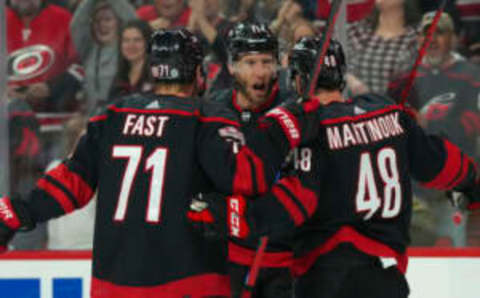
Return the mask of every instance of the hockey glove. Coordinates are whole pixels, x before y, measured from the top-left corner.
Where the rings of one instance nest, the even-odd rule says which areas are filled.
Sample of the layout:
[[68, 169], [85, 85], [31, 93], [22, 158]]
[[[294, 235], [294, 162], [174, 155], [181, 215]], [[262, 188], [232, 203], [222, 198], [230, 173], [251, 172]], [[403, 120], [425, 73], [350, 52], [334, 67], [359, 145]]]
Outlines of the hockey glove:
[[231, 237], [242, 239], [248, 238], [250, 233], [250, 229], [246, 219], [247, 201], [243, 196], [232, 196], [224, 197], [218, 194], [208, 194], [204, 195], [200, 194], [192, 200], [187, 216], [192, 225], [206, 237], [226, 238]]
[[288, 139], [289, 147], [294, 148], [301, 144], [307, 143], [313, 140], [317, 137], [320, 125], [317, 111], [320, 105], [317, 101], [307, 101], [302, 103], [296, 102], [290, 102], [279, 106], [267, 112], [265, 116], [260, 121], [261, 127], [271, 127], [273, 126], [279, 128], [284, 136]]
[[8, 197], [1, 197], [0, 200], [0, 252], [4, 252], [7, 250], [7, 246], [8, 242], [12, 239], [16, 231], [20, 229], [26, 231], [33, 229], [35, 226], [34, 222], [30, 219], [29, 213], [25, 206], [24, 202], [18, 199], [11, 199]]

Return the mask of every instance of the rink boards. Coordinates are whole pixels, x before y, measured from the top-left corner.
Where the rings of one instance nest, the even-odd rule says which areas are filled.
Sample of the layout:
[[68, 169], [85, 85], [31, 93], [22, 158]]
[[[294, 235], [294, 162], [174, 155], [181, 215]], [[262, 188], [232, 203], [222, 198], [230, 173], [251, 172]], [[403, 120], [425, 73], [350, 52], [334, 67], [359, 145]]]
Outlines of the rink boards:
[[[91, 252], [57, 252], [47, 251], [34, 253], [30, 252], [11, 252], [0, 256], [0, 298], [87, 298], [89, 291], [90, 264]], [[416, 248], [409, 251], [411, 256], [407, 276], [411, 289], [411, 298], [478, 298], [480, 291], [480, 249], [428, 249]]]

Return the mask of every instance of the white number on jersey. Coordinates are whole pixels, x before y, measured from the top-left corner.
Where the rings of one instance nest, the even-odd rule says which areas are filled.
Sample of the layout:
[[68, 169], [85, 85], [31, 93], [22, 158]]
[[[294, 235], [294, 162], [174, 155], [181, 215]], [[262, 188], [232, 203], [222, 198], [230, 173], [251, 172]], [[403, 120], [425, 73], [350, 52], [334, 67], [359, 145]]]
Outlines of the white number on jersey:
[[[145, 171], [152, 172], [150, 184], [147, 209], [146, 214], [146, 221], [152, 223], [158, 223], [160, 220], [165, 171], [168, 154], [168, 148], [158, 147], [147, 157], [146, 162]], [[117, 145], [113, 147], [112, 156], [118, 159], [127, 159], [127, 164], [122, 181], [116, 209], [114, 216], [114, 221], [123, 221], [125, 217], [131, 190], [134, 180], [137, 174], [139, 165], [141, 161], [143, 153], [143, 147], [139, 146], [123, 146]]]
[[372, 165], [372, 161], [370, 153], [362, 153], [360, 157], [360, 165], [357, 190], [355, 198], [357, 212], [366, 212], [363, 220], [368, 220], [382, 207], [381, 218], [392, 218], [398, 215], [401, 209], [402, 196], [397, 164], [396, 152], [391, 148], [386, 147], [380, 150], [377, 156], [377, 168], [384, 185], [383, 194], [383, 199], [379, 197], [376, 185], [375, 177]]

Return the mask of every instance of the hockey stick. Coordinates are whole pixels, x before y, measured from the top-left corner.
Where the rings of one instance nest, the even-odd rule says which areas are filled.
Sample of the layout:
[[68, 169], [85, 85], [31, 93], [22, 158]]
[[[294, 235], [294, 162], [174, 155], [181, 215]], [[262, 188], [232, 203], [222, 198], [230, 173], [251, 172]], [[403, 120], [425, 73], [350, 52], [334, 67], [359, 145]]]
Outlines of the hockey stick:
[[268, 243], [268, 236], [264, 236], [260, 238], [260, 243], [255, 255], [254, 259], [249, 272], [247, 276], [245, 284], [245, 288], [243, 292], [241, 298], [251, 298], [252, 291], [256, 281], [260, 267], [261, 263], [266, 247]]
[[415, 63], [409, 75], [406, 85], [402, 91], [400, 105], [404, 105], [410, 93], [415, 77], [416, 77], [418, 68], [426, 53], [426, 51], [430, 44], [437, 27], [437, 25], [446, 5], [447, 0], [441, 0], [440, 4], [437, 10], [432, 23], [429, 29], [421, 47], [419, 50]]
[[326, 31], [322, 38], [322, 47], [320, 52], [317, 57], [316, 61], [315, 66], [312, 70], [311, 75], [311, 79], [309, 84], [308, 93], [308, 98], [310, 98], [314, 95], [316, 87], [316, 83], [318, 79], [319, 74], [322, 67], [325, 56], [330, 43], [331, 37], [332, 37], [335, 25], [340, 9], [343, 0], [333, 0], [327, 21], [326, 27]]
[[[321, 50], [317, 57], [315, 67], [312, 71], [311, 76], [311, 80], [309, 83], [309, 88], [305, 91], [308, 91], [308, 97], [312, 97], [315, 91], [316, 82], [318, 78], [325, 56], [327, 50], [334, 30], [335, 25], [342, 2], [342, 0], [333, 0], [327, 21], [326, 28], [326, 32], [323, 36]], [[251, 291], [255, 285], [258, 273], [261, 263], [268, 241], [268, 236], [260, 237], [260, 244], [255, 255], [254, 260], [247, 277], [244, 290], [242, 293], [242, 298], [251, 298]], [[303, 94], [303, 98], [305, 99], [305, 94]]]

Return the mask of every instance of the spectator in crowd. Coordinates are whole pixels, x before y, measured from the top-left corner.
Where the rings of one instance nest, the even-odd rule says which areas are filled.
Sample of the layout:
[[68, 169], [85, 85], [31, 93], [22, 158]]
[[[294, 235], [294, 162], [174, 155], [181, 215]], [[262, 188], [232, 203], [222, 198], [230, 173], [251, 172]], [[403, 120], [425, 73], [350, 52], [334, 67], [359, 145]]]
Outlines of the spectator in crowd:
[[[456, 0], [456, 7], [458, 11], [460, 19], [461, 28], [460, 33], [460, 41], [462, 42], [462, 46], [465, 47], [466, 52], [469, 56], [472, 55], [472, 50], [475, 50], [475, 43], [477, 43], [480, 38], [480, 0]], [[478, 49], [478, 44], [476, 46]]]
[[72, 39], [68, 27], [71, 20], [71, 14], [66, 10], [57, 6], [43, 3], [43, 0], [11, 0], [10, 7], [6, 7], [7, 23], [7, 31], [8, 73], [8, 94], [11, 99], [26, 100], [35, 112], [56, 112], [70, 110], [77, 108], [76, 94], [80, 87], [83, 77], [78, 65], [76, 65], [76, 53], [72, 44]]
[[178, 27], [187, 27], [191, 13], [191, 10], [184, 0], [153, 0], [154, 4], [141, 6], [137, 11], [137, 14], [140, 19], [147, 21], [154, 30], [163, 29], [168, 29]]
[[371, 16], [364, 20], [350, 24], [348, 30], [348, 40], [349, 76], [347, 76], [347, 83], [353, 94], [364, 93], [368, 91], [385, 95], [390, 80], [410, 64], [410, 60], [415, 60], [416, 54], [416, 32], [415, 28], [418, 18], [415, 0], [377, 0], [374, 12]]
[[152, 34], [152, 30], [147, 22], [140, 20], [130, 20], [123, 28], [120, 33], [120, 54], [117, 74], [110, 93], [110, 101], [120, 96], [136, 92], [147, 92], [152, 90], [152, 84], [149, 73], [148, 65], [148, 43]]
[[119, 29], [122, 23], [135, 18], [135, 12], [132, 6], [125, 0], [83, 0], [75, 12], [71, 27], [73, 40], [85, 68], [85, 90], [87, 102], [87, 111], [91, 111], [98, 105], [103, 105], [108, 99], [113, 80], [117, 72], [118, 58], [119, 54], [118, 41]]
[[[478, 104], [480, 93], [480, 70], [454, 51], [455, 30], [453, 21], [447, 13], [443, 13], [440, 18], [433, 38], [415, 78], [413, 87], [407, 99], [408, 103], [417, 111], [420, 121], [430, 133], [445, 135], [450, 141], [458, 146], [467, 154], [474, 157], [478, 155], [477, 148], [477, 139], [480, 134], [480, 112]], [[455, 246], [466, 246], [465, 226], [467, 213], [463, 214], [464, 220], [455, 224], [451, 217], [458, 211], [450, 206], [443, 192], [435, 192], [420, 190], [417, 194], [421, 197], [427, 198], [427, 202], [433, 207], [434, 216], [437, 220], [435, 226], [438, 237], [450, 237]], [[399, 102], [403, 90], [410, 74], [409, 71], [390, 84], [389, 94]], [[431, 12], [424, 15], [421, 23], [419, 37], [419, 44], [423, 43], [426, 34], [434, 19], [435, 12]]]
[[231, 27], [232, 23], [223, 17], [220, 13], [220, 0], [192, 0], [190, 4], [192, 12], [187, 28], [191, 31], [202, 37], [203, 43], [205, 44], [204, 48], [208, 49], [205, 61], [205, 67], [207, 82], [207, 90], [215, 90], [229, 88], [232, 83], [232, 78], [228, 71], [227, 64], [227, 51], [225, 45], [225, 37], [229, 28]]

